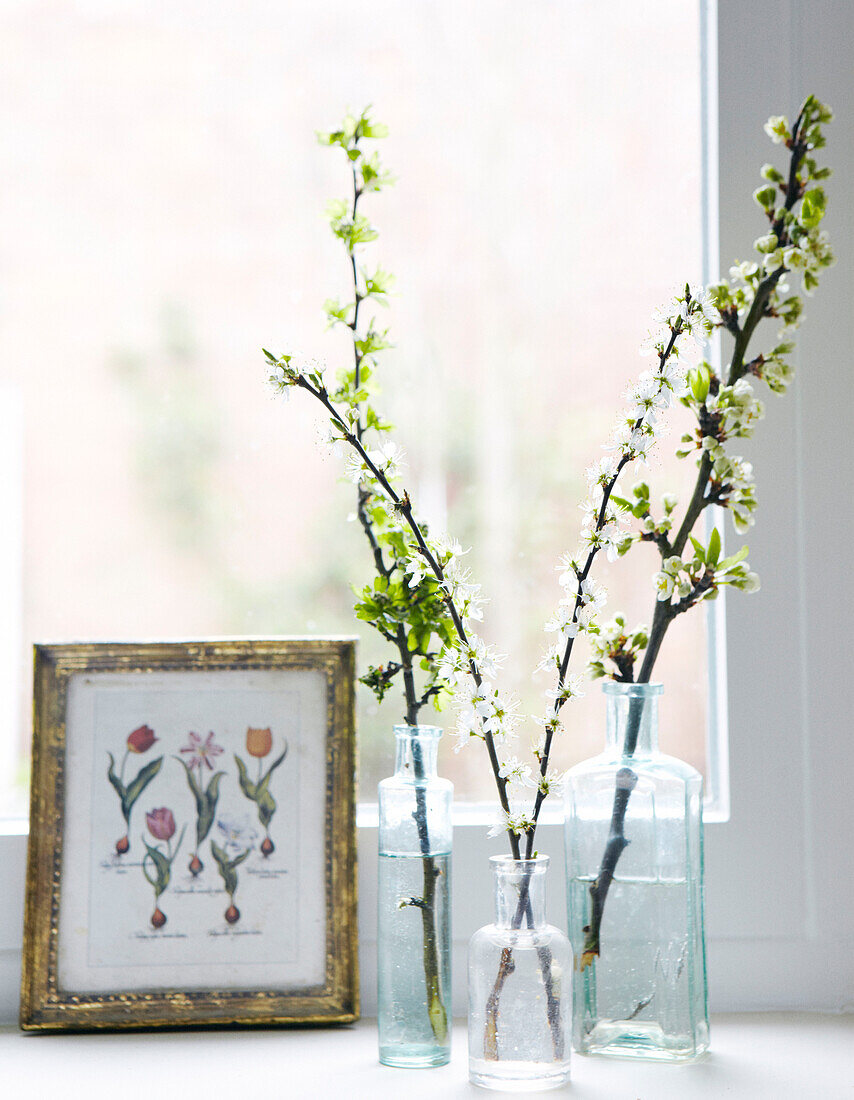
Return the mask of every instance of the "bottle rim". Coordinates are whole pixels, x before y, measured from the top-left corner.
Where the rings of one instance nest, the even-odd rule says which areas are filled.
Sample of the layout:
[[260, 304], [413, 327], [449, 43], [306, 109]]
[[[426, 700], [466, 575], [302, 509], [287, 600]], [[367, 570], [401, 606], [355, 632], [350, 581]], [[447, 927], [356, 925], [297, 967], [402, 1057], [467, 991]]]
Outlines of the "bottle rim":
[[512, 873], [541, 873], [546, 871], [550, 862], [550, 857], [546, 855], [539, 855], [529, 858], [516, 859], [511, 855], [501, 855], [489, 856], [490, 863], [494, 870]]
[[405, 724], [398, 724], [394, 726], [395, 736], [399, 738], [432, 738], [437, 740], [441, 737], [443, 732], [442, 728], [430, 725], [420, 725], [412, 726]]
[[628, 683], [613, 681], [606, 681], [602, 686], [602, 690], [607, 695], [634, 698], [647, 698], [661, 695], [664, 690], [663, 684], [658, 682], [644, 683]]

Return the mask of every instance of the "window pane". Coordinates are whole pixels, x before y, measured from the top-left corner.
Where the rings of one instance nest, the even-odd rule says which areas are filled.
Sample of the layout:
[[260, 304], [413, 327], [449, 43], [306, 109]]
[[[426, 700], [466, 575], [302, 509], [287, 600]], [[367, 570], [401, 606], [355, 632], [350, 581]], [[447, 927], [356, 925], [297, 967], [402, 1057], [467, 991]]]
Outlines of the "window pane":
[[[396, 348], [384, 355], [383, 403], [410, 458], [410, 483], [423, 515], [474, 547], [470, 562], [490, 598], [484, 633], [510, 655], [507, 676], [529, 712], [540, 713], [546, 682], [529, 677], [545, 641], [541, 627], [559, 596], [553, 565], [577, 540], [585, 467], [598, 457], [628, 380], [645, 365], [636, 353], [655, 305], [700, 270], [699, 16], [696, 4], [665, 0], [643, 4], [396, 2], [247, 3], [226, 10], [184, 0], [165, 6], [88, 1], [56, 11], [18, 4], [5, 7], [2, 136], [5, 260], [0, 381], [24, 408], [24, 588], [17, 705], [20, 750], [26, 752], [29, 644], [36, 639], [354, 632], [349, 585], [370, 576], [370, 563], [339, 463], [316, 444], [321, 423], [300, 395], [284, 407], [268, 394], [260, 348], [302, 347], [334, 364], [347, 358], [346, 340], [324, 331], [323, 299], [347, 291], [347, 263], [320, 218], [327, 199], [347, 192], [346, 164], [314, 143], [314, 132], [369, 101], [392, 129], [383, 151], [400, 182], [364, 206], [382, 233], [373, 255], [399, 279], [388, 317]], [[675, 624], [659, 669], [667, 687], [664, 746], [703, 767], [706, 705], [704, 626], [697, 613]], [[391, 727], [401, 714], [393, 698], [378, 711], [366, 692], [360, 698], [361, 794], [369, 799], [391, 763]], [[655, 554], [646, 547], [601, 576], [611, 588], [610, 608], [649, 621]], [[605, 708], [596, 687], [574, 710], [561, 750], [563, 764], [599, 750]], [[491, 796], [486, 761], [475, 745], [457, 757], [446, 743], [444, 765], [462, 799]], [[661, 489], [684, 488], [694, 468], [659, 459], [652, 474]], [[360, 661], [382, 660], [382, 650], [366, 635]]]

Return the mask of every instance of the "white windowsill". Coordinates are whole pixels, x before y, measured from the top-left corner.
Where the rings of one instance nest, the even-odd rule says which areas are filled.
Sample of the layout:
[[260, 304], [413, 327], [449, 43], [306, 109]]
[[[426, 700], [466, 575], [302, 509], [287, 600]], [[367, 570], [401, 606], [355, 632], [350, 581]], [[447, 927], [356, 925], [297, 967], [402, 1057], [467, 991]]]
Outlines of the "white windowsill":
[[[455, 1025], [452, 1063], [444, 1068], [414, 1071], [384, 1068], [377, 1065], [375, 1022], [367, 1019], [349, 1028], [316, 1030], [27, 1035], [8, 1029], [0, 1031], [0, 1062], [3, 1066], [4, 1094], [10, 1098], [61, 1096], [113, 1100], [118, 1092], [127, 1097], [180, 1096], [185, 1100], [235, 1096], [281, 1096], [365, 1100], [472, 1097], [489, 1095], [468, 1083], [465, 1026]], [[828, 1100], [850, 1096], [854, 1077], [854, 1017], [781, 1013], [713, 1017], [711, 1052], [698, 1064], [679, 1066], [574, 1057], [571, 1085], [553, 1093], [583, 1100], [718, 1100], [723, 1096], [753, 1100], [817, 1097]]]

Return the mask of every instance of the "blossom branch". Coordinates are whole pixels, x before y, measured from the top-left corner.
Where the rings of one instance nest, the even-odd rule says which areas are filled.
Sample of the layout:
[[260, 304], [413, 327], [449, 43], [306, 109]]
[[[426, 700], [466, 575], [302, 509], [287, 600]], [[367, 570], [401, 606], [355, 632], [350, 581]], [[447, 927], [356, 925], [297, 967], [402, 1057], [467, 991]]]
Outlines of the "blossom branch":
[[[733, 386], [747, 371], [745, 359], [748, 346], [758, 324], [768, 313], [768, 305], [774, 291], [787, 269], [785, 264], [779, 264], [760, 281], [743, 324], [739, 325], [736, 312], [731, 316], [728, 328], [736, 338], [727, 373], [726, 386]], [[809, 147], [801, 132], [808, 104], [808, 100], [801, 108], [793, 125], [791, 137], [788, 141], [791, 153], [783, 206], [779, 214], [774, 214], [771, 232], [779, 250], [792, 242], [785, 215], [791, 212], [804, 193], [804, 186], [798, 174]], [[682, 523], [672, 543], [672, 555], [681, 556], [697, 521], [705, 508], [717, 501], [707, 492], [713, 469], [712, 455], [708, 451], [701, 456], [696, 483]], [[667, 630], [678, 613], [670, 605], [657, 600], [647, 647], [638, 677], [640, 683], [649, 682]]]
[[[658, 595], [649, 636], [637, 647], [646, 649], [637, 682], [648, 684], [670, 623], [703, 599], [716, 597], [719, 585], [729, 584], [752, 592], [759, 583], [744, 561], [748, 548], [720, 561], [721, 535], [715, 527], [706, 548], [691, 533], [704, 508], [716, 503], [730, 508], [738, 531], [751, 523], [755, 501], [749, 464], [726, 455], [721, 444], [732, 436], [749, 436], [762, 410], [744, 376], [750, 372], [766, 380], [773, 391], [784, 390], [792, 372], [782, 358], [794, 346], [782, 343], [769, 355], [747, 361], [747, 349], [761, 319], [782, 315], [787, 329], [796, 325], [801, 315], [801, 300], [795, 296], [780, 304], [776, 294], [787, 271], [801, 268], [805, 293], [816, 287], [818, 271], [834, 261], [824, 234], [816, 230], [824, 213], [825, 195], [820, 187], [807, 192], [807, 181], [825, 179], [830, 170], [817, 168], [809, 152], [825, 144], [820, 126], [832, 117], [827, 108], [810, 96], [801, 108], [790, 133], [784, 117], [770, 119], [765, 129], [776, 143], [784, 141], [791, 154], [786, 178], [769, 164], [761, 172], [771, 185], [759, 188], [753, 196], [767, 214], [771, 230], [754, 245], [763, 256], [763, 275], [756, 263], [733, 267], [733, 274], [744, 281], [744, 288], [720, 284], [715, 290], [721, 325], [735, 337], [725, 383], [718, 380], [705, 362], [689, 380], [699, 424], [698, 476], [682, 522], [671, 543], [657, 539], [663, 568], [656, 576]], [[618, 777], [610, 834], [596, 880], [590, 885], [591, 917], [586, 929], [580, 967], [584, 968], [600, 953], [599, 936], [606, 897], [625, 843], [624, 825], [634, 772], [625, 766]], [[635, 752], [642, 711], [642, 699], [631, 699], [623, 755], [629, 757]], [[685, 562], [681, 558], [690, 539], [694, 548], [694, 560]], [[783, 205], [776, 207], [777, 187], [784, 193]], [[606, 655], [616, 663], [622, 646]], [[802, 201], [797, 218], [793, 208]]]
[[[315, 384], [301, 372], [293, 372], [290, 382], [307, 391], [324, 406], [341, 435], [342, 439], [348, 443], [380, 486], [397, 513], [401, 516], [414, 537], [417, 548], [442, 590], [446, 606], [461, 646], [469, 652], [468, 671], [477, 688], [481, 687], [483, 678], [476, 659], [471, 652], [471, 644], [459, 610], [446, 582], [444, 570], [429, 546], [419, 525], [413, 516], [410, 497], [406, 490], [399, 495], [379, 464], [374, 461], [355, 431], [332, 402], [324, 385], [319, 379]], [[483, 734], [501, 806], [509, 816], [510, 808], [507, 792], [507, 780], [502, 776], [494, 739], [491, 731], [484, 729]], [[508, 828], [509, 842], [514, 859], [520, 857], [519, 841], [515, 833]]]
[[[558, 688], [550, 721], [546, 723], [543, 749], [540, 755], [540, 780], [535, 798], [531, 825], [527, 832], [526, 847], [526, 859], [533, 854], [536, 828], [542, 806], [548, 793], [547, 777], [553, 741], [562, 708], [571, 696], [571, 690], [567, 684], [566, 679], [577, 634], [579, 613], [585, 604], [586, 584], [595, 559], [602, 548], [600, 537], [609, 520], [608, 505], [614, 489], [624, 468], [638, 456], [631, 448], [622, 454], [613, 473], [602, 487], [602, 497], [592, 534], [590, 548], [583, 567], [576, 571], [577, 583], [573, 610], [563, 654], [559, 665]], [[674, 320], [667, 343], [660, 351], [657, 376], [661, 378], [684, 327], [685, 319], [681, 314]], [[635, 438], [656, 413], [653, 405], [636, 418], [629, 439]], [[684, 309], [686, 316], [690, 315], [692, 304], [690, 288], [686, 287]]]

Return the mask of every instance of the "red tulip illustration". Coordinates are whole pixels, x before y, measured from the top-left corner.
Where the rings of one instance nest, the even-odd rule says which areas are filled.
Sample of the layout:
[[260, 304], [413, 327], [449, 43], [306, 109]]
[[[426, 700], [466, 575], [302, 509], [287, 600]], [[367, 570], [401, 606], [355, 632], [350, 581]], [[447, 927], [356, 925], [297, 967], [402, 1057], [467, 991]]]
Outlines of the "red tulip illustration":
[[171, 866], [180, 849], [186, 826], [183, 829], [173, 852], [171, 842], [176, 830], [176, 823], [171, 809], [162, 806], [146, 813], [146, 824], [149, 832], [154, 839], [166, 845], [165, 852], [157, 845], [152, 846], [142, 837], [146, 852], [142, 862], [143, 874], [155, 891], [155, 908], [151, 918], [151, 924], [156, 929], [162, 928], [167, 922], [167, 918], [160, 908], [160, 898], [167, 888], [171, 877]]
[[158, 739], [155, 735], [153, 730], [147, 725], [142, 725], [135, 730], [128, 736], [127, 741], [128, 751], [140, 754], [147, 752]]
[[109, 762], [107, 777], [120, 799], [122, 813], [127, 826], [127, 832], [116, 843], [115, 848], [117, 855], [124, 855], [129, 849], [130, 816], [133, 806], [146, 787], [157, 774], [162, 766], [163, 757], [161, 756], [142, 767], [135, 778], [125, 786], [124, 773], [128, 758], [131, 753], [139, 755], [147, 752], [158, 739], [148, 725], [144, 724], [132, 731], [126, 739], [126, 748], [119, 774], [116, 773], [114, 756], [108, 752]]

